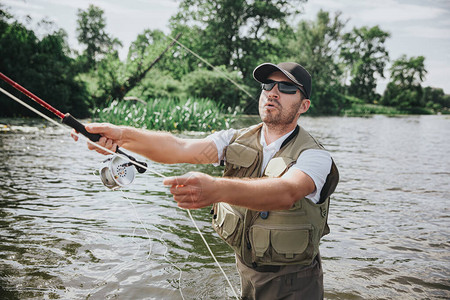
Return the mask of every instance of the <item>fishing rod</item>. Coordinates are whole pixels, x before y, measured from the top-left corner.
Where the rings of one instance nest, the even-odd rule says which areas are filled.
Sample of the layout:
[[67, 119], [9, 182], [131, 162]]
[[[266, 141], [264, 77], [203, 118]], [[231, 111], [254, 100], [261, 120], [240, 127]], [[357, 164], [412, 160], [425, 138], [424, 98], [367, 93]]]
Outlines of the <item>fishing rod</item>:
[[[91, 140], [88, 142], [105, 151], [113, 154], [113, 158], [106, 159], [103, 163], [110, 161], [108, 166], [101, 168], [100, 175], [104, 185], [111, 189], [115, 189], [131, 183], [134, 178], [134, 169], [129, 165], [134, 164], [139, 173], [144, 173], [148, 168], [146, 162], [139, 162], [131, 156], [124, 153], [117, 148], [115, 153], [97, 144], [91, 143], [98, 141], [102, 135], [88, 133], [84, 125], [69, 114], [64, 114], [59, 111], [0, 72], [0, 78], [32, 99], [62, 119], [62, 123], [66, 124], [81, 133]], [[220, 270], [224, 276], [236, 299], [240, 299], [229, 279], [195, 221], [190, 210], [186, 210], [197, 231], [212, 257]], [[0, 91], [14, 100], [51, 122], [58, 126], [63, 127], [62, 125], [24, 102], [11, 94], [0, 87]], [[152, 170], [148, 170], [161, 177], [167, 177]], [[116, 152], [125, 156], [124, 158], [116, 154]], [[183, 294], [181, 294], [184, 300]]]
[[[105, 160], [103, 163], [108, 163], [100, 170], [100, 176], [104, 185], [109, 188], [114, 189], [132, 182], [134, 178], [134, 169], [130, 168], [132, 164], [139, 173], [144, 173], [147, 168], [147, 164], [144, 162], [137, 161], [134, 157], [124, 152], [117, 147], [115, 152], [122, 155], [130, 159], [128, 161], [118, 156]], [[37, 96], [2, 73], [0, 71], [0, 78], [7, 83], [33, 100], [61, 119], [61, 122], [71, 127], [92, 141], [97, 142], [102, 136], [99, 134], [94, 134], [87, 131], [84, 125], [69, 113], [64, 114]]]

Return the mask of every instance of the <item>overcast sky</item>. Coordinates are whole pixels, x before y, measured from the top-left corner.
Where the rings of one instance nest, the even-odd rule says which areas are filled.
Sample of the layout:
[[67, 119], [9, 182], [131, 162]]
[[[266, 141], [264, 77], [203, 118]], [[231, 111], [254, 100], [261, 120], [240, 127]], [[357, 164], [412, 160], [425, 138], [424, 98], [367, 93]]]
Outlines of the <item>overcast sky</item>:
[[[423, 55], [428, 73], [423, 85], [443, 88], [446, 93], [450, 95], [450, 0], [355, 0], [309, 0], [304, 7], [304, 14], [300, 17], [313, 20], [320, 9], [332, 12], [341, 11], [343, 18], [349, 19], [347, 30], [355, 27], [380, 25], [381, 29], [390, 32], [391, 36], [386, 44], [389, 51], [391, 60], [398, 59], [403, 53], [409, 57]], [[76, 39], [76, 14], [78, 8], [85, 9], [91, 4], [101, 7], [105, 12], [108, 32], [123, 42], [124, 46], [121, 52], [121, 57], [125, 57], [129, 44], [145, 29], [160, 29], [168, 33], [167, 25], [170, 17], [176, 12], [178, 3], [172, 0], [5, 0], [0, 0], [2, 4], [10, 8], [10, 12], [23, 20], [23, 16], [30, 15], [34, 21], [44, 19], [52, 21], [59, 27], [65, 29], [69, 36], [69, 43], [72, 48], [79, 49]], [[387, 80], [380, 80], [378, 89], [380, 93], [384, 88]]]

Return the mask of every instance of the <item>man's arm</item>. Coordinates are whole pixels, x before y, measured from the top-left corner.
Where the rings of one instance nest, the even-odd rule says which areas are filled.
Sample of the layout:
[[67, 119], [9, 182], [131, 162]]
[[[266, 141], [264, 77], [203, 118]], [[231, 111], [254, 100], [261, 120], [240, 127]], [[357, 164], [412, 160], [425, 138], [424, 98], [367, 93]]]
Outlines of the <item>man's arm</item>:
[[[206, 139], [185, 139], [179, 138], [169, 133], [144, 130], [123, 126], [116, 126], [111, 124], [101, 123], [93, 123], [86, 126], [88, 132], [101, 134], [102, 138], [96, 143], [115, 152], [117, 146], [122, 147], [157, 162], [164, 163], [190, 163], [199, 164], [218, 163], [218, 158], [217, 149], [213, 141]], [[110, 154], [89, 144], [88, 148], [103, 154]]]
[[285, 210], [291, 208], [294, 203], [298, 200], [313, 192], [315, 188], [314, 182], [308, 175], [301, 171], [296, 169], [291, 169], [281, 178], [265, 178], [251, 179], [229, 178], [217, 178], [201, 173], [189, 173], [179, 177], [167, 178], [163, 181], [165, 185], [172, 185], [170, 190], [178, 204], [179, 207], [190, 209], [205, 207], [217, 202], [223, 202], [255, 210], [263, 211], [276, 210]]
[[178, 163], [205, 164], [214, 163], [218, 163], [218, 156], [217, 149], [213, 141], [206, 139], [187, 139], [179, 138], [167, 132], [157, 132], [132, 128], [130, 127], [123, 127], [123, 142], [122, 147], [129, 150], [142, 155], [156, 162], [173, 164]]

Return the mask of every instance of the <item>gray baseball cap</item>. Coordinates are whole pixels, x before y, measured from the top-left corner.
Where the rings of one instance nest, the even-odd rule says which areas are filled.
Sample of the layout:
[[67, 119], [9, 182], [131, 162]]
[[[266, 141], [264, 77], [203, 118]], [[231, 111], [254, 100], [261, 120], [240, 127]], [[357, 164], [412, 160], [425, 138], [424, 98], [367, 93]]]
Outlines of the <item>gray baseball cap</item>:
[[263, 83], [267, 83], [267, 77], [271, 74], [276, 71], [280, 71], [290, 79], [295, 85], [299, 86], [306, 98], [309, 99], [311, 92], [311, 87], [312, 83], [311, 76], [307, 70], [299, 64], [292, 62], [284, 62], [276, 65], [271, 63], [264, 63], [256, 67], [253, 72], [253, 76], [258, 82]]

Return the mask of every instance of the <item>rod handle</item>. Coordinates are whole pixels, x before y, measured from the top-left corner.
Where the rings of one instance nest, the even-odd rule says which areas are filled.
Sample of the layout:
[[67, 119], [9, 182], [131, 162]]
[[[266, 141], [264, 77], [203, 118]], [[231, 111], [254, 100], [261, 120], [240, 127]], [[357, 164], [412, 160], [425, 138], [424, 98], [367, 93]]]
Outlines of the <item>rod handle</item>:
[[101, 135], [97, 134], [90, 133], [85, 129], [85, 125], [84, 125], [71, 115], [67, 112], [62, 120], [62, 123], [67, 125], [71, 127], [91, 140], [91, 141], [96, 142], [101, 138]]
[[[62, 120], [62, 123], [67, 125], [71, 127], [91, 140], [91, 141], [96, 142], [101, 138], [101, 135], [97, 134], [90, 133], [86, 130], [84, 125], [75, 118], [68, 113], [67, 112]], [[116, 153], [121, 154], [127, 157], [131, 160], [136, 162], [146, 167], [148, 165], [144, 162], [137, 161], [135, 158], [128, 154], [122, 151], [117, 146]], [[139, 166], [135, 165], [136, 168], [139, 173], [143, 173], [147, 170], [146, 169]]]

